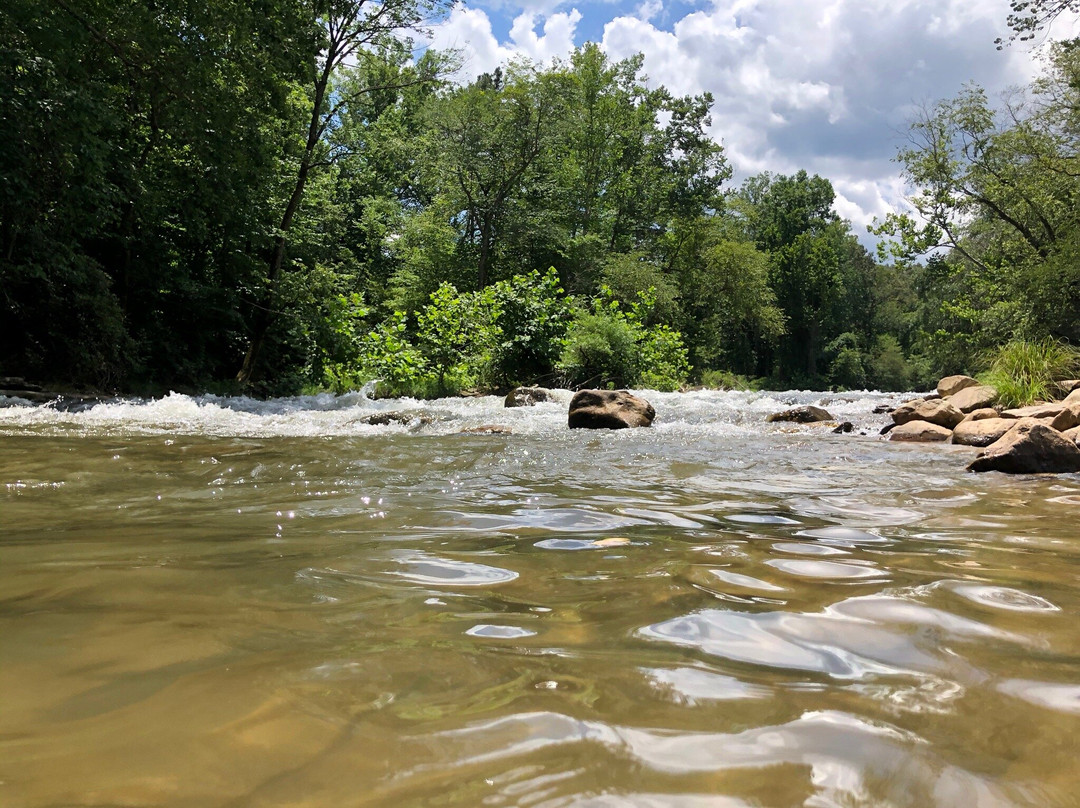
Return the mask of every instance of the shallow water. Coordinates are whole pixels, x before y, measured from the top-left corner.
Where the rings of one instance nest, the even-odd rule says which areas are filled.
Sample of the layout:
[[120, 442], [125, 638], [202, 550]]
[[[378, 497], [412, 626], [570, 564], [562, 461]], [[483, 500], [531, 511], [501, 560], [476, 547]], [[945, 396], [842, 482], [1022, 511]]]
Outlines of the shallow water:
[[[1022, 477], [964, 474], [972, 449], [888, 444], [877, 438], [879, 394], [647, 394], [659, 413], [654, 429], [616, 432], [568, 432], [565, 401], [506, 411], [497, 398], [373, 403], [360, 396], [258, 401], [174, 396], [154, 402], [117, 402], [74, 413], [21, 405], [0, 409], [0, 805], [6, 806], [826, 806], [1075, 806], [1080, 803], [1080, 588], [1080, 476]], [[821, 403], [868, 435], [761, 423], [765, 414], [795, 401]], [[434, 419], [374, 428], [363, 419], [391, 408]], [[514, 435], [461, 435], [461, 429], [491, 423], [510, 426]]]

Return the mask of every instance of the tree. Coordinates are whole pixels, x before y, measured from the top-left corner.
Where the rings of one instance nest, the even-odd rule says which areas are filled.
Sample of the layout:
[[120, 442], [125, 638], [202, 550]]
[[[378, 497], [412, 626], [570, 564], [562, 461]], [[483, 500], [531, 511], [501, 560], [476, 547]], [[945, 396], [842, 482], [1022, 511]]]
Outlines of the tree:
[[434, 81], [434, 76], [421, 74], [408, 77], [393, 77], [390, 85], [354, 86], [344, 95], [334, 93], [332, 82], [341, 67], [351, 60], [377, 58], [383, 53], [396, 51], [402, 47], [400, 38], [420, 27], [435, 14], [446, 8], [445, 0], [383, 0], [379, 4], [369, 0], [327, 0], [311, 9], [320, 32], [321, 43], [308, 78], [308, 114], [303, 142], [295, 161], [295, 171], [269, 256], [261, 301], [256, 305], [248, 348], [236, 381], [246, 384], [250, 381], [274, 316], [275, 297], [285, 263], [290, 234], [312, 173], [333, 164], [336, 156], [328, 144], [328, 135], [340, 124], [342, 113], [355, 97], [413, 83]]
[[[1009, 42], [1016, 40], [1025, 41], [1033, 39], [1038, 32], [1044, 29], [1063, 13], [1077, 13], [1080, 9], [1080, 0], [1010, 0], [1011, 12], [1007, 18], [1007, 23], [1012, 31], [1009, 37]], [[1004, 46], [1005, 41], [999, 38], [997, 44], [999, 49]]]

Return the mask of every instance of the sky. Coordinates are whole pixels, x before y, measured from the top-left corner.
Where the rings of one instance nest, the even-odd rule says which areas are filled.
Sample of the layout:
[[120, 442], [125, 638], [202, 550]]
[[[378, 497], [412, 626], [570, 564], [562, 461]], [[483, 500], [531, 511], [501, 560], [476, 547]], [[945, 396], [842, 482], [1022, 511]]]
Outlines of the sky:
[[[978, 82], [993, 97], [1031, 80], [1040, 70], [1040, 48], [1025, 42], [998, 51], [994, 39], [1005, 34], [1009, 0], [678, 0], [471, 0], [455, 9], [434, 31], [432, 47], [459, 49], [465, 62], [459, 77], [463, 82], [521, 55], [546, 65], [587, 41], [595, 41], [615, 61], [639, 52], [645, 54], [645, 71], [654, 85], [663, 85], [677, 95], [711, 92], [714, 97], [712, 134], [722, 145], [736, 173], [735, 182], [761, 171], [789, 174], [802, 169], [831, 179], [837, 195], [835, 209], [860, 232], [876, 217], [904, 208], [905, 189], [894, 157], [918, 108], [957, 94], [967, 82]], [[1080, 34], [1080, 25], [1065, 19], [1056, 21], [1048, 37], [1061, 38]]]

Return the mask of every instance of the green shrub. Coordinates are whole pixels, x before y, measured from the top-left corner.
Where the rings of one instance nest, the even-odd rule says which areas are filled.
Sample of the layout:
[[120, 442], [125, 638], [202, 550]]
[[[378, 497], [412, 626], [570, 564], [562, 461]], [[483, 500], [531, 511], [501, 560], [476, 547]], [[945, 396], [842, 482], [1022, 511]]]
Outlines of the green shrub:
[[1053, 399], [1057, 392], [1055, 381], [1075, 377], [1080, 371], [1080, 352], [1070, 346], [1052, 339], [1045, 339], [1040, 341], [1011, 341], [986, 357], [987, 371], [979, 375], [980, 381], [995, 387], [999, 393], [999, 402], [1007, 407], [1025, 406], [1036, 401]]
[[915, 374], [897, 339], [891, 335], [885, 334], [878, 337], [875, 343], [874, 351], [870, 358], [868, 377], [871, 385], [876, 389], [884, 391], [905, 391], [911, 389], [913, 378]]
[[498, 282], [494, 287], [495, 322], [498, 328], [491, 360], [490, 372], [495, 381], [503, 385], [527, 382], [552, 374], [563, 352], [573, 309], [573, 300], [565, 295], [553, 267], [543, 275], [535, 271]]
[[725, 370], [709, 370], [702, 373], [701, 385], [706, 388], [720, 390], [751, 390], [755, 388], [752, 382], [745, 376]]

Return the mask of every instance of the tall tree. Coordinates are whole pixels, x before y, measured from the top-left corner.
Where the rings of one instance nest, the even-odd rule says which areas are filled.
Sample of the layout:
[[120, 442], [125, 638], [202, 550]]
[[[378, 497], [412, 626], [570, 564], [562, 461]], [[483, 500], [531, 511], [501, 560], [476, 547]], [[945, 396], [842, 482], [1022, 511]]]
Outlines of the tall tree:
[[[317, 55], [311, 66], [308, 81], [308, 115], [303, 142], [295, 161], [295, 172], [284, 206], [268, 261], [261, 299], [255, 306], [248, 349], [236, 380], [244, 384], [250, 381], [274, 317], [276, 295], [286, 259], [290, 235], [312, 173], [333, 164], [335, 155], [328, 145], [328, 134], [340, 124], [343, 111], [356, 96], [388, 89], [384, 86], [353, 86], [347, 94], [334, 93], [333, 81], [340, 68], [353, 60], [377, 57], [380, 51], [400, 49], [400, 40], [448, 7], [448, 0], [328, 0], [322, 0], [310, 8], [322, 37]], [[435, 80], [434, 76], [421, 74], [405, 80], [409, 83]], [[394, 78], [394, 86], [401, 86], [401, 80]]]

